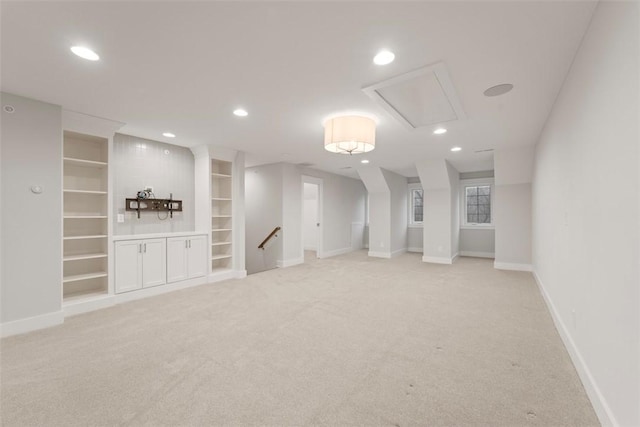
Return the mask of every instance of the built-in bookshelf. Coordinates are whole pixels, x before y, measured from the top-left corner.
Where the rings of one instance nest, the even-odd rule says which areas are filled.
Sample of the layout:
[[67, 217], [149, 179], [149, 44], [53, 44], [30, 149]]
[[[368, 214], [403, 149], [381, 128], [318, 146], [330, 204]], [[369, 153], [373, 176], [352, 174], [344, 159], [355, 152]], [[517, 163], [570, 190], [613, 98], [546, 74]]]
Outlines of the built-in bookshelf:
[[101, 295], [107, 295], [108, 289], [108, 139], [71, 132], [64, 132], [63, 197], [63, 297], [65, 302]]
[[232, 268], [232, 197], [232, 163], [225, 161], [215, 159], [211, 159], [211, 268], [213, 272], [230, 269]]

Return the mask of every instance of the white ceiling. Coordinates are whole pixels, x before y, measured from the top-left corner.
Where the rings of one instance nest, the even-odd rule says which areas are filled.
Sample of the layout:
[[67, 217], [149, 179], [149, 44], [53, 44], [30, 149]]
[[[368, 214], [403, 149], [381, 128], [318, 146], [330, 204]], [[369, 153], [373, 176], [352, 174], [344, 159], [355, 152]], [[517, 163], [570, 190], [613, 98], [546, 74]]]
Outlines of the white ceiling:
[[[3, 2], [1, 7], [1, 86], [4, 91], [61, 105], [66, 109], [126, 122], [120, 132], [186, 146], [214, 144], [246, 151], [249, 165], [282, 161], [294, 163], [310, 162], [318, 169], [355, 176], [354, 168], [364, 156], [374, 164], [409, 176], [416, 176], [414, 162], [429, 158], [449, 158], [460, 171], [492, 169], [492, 153], [474, 154], [475, 150], [535, 144], [586, 28], [596, 3], [584, 1], [494, 2], [194, 2]], [[361, 90], [365, 86], [438, 62], [444, 62], [468, 118], [444, 124], [449, 133], [440, 136], [432, 135], [432, 128], [407, 129]], [[376, 151], [352, 157], [324, 152], [322, 118], [339, 111], [359, 111], [375, 114], [379, 119]], [[85, 61], [71, 54], [69, 46], [82, 44], [92, 48], [102, 57], [98, 62]], [[483, 90], [500, 83], [514, 83], [514, 91], [494, 99], [483, 96]], [[373, 65], [372, 58], [383, 47], [396, 53], [396, 60], [388, 66]], [[240, 105], [250, 111], [247, 118], [236, 118], [231, 112]], [[167, 130], [178, 136], [172, 141], [160, 135]], [[454, 144], [464, 148], [459, 154], [448, 151]]]

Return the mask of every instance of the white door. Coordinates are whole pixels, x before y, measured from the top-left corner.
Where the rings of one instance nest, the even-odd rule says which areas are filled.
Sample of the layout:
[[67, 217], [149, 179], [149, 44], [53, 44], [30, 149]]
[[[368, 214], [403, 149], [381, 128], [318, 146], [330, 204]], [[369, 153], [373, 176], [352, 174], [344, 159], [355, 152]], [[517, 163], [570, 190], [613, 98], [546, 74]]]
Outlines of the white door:
[[188, 261], [188, 277], [192, 278], [205, 276], [207, 272], [207, 240], [206, 236], [194, 236], [189, 238]]
[[139, 239], [134, 241], [119, 241], [115, 243], [115, 292], [120, 293], [135, 290], [141, 288], [142, 284], [142, 271], [141, 267], [142, 255], [142, 244]]
[[185, 237], [174, 237], [172, 238], [167, 238], [167, 282], [169, 283], [187, 279], [188, 277], [188, 248], [189, 240]]
[[166, 239], [148, 239], [142, 241], [143, 248], [142, 253], [143, 260], [142, 265], [142, 287], [148, 287], [166, 284]]

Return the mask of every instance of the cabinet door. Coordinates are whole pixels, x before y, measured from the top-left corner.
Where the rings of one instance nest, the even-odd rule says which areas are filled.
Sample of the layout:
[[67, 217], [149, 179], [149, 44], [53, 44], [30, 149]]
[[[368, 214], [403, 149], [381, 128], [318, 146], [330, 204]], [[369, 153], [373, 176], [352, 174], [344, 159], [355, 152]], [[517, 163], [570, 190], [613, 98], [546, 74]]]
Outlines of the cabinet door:
[[166, 284], [166, 239], [147, 239], [142, 241], [143, 248], [142, 255], [142, 287], [148, 287]]
[[120, 293], [135, 290], [141, 288], [142, 284], [141, 254], [142, 246], [141, 240], [133, 241], [120, 241], [115, 243], [115, 292]]
[[207, 272], [207, 236], [193, 236], [189, 238], [188, 261], [188, 277], [192, 278], [205, 276]]
[[188, 263], [187, 259], [188, 255], [188, 238], [184, 237], [175, 237], [171, 238], [167, 238], [167, 282], [169, 283], [177, 281], [188, 279]]

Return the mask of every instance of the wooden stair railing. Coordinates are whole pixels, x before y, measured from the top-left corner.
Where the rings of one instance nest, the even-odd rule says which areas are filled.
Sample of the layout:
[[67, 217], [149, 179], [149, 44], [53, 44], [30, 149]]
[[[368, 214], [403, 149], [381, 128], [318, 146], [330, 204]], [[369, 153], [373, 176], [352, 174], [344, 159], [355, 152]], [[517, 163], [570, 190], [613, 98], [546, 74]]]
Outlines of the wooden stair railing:
[[273, 230], [262, 242], [258, 247], [258, 249], [263, 249], [264, 251], [264, 247], [269, 240], [277, 234], [277, 232], [281, 230], [281, 228], [282, 227], [278, 226], [273, 229]]

